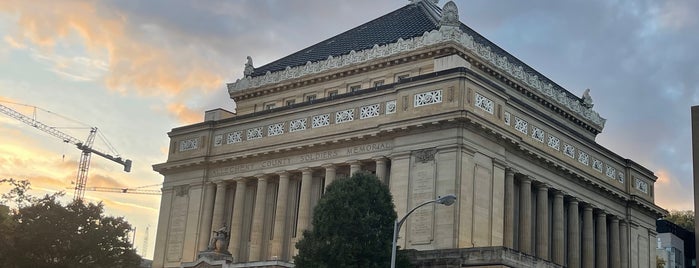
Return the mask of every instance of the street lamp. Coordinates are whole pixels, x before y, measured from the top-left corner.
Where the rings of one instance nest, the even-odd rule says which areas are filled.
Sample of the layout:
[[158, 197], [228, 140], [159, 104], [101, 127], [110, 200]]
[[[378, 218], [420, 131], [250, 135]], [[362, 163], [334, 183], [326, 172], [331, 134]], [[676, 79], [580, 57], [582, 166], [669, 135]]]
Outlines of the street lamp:
[[391, 268], [395, 268], [396, 257], [397, 239], [398, 234], [402, 225], [408, 216], [412, 213], [419, 208], [432, 203], [442, 204], [446, 206], [450, 206], [450, 205], [454, 204], [457, 198], [454, 194], [449, 194], [438, 198], [434, 200], [427, 201], [417, 206], [412, 209], [404, 216], [399, 220], [394, 221], [394, 229], [392, 243]]

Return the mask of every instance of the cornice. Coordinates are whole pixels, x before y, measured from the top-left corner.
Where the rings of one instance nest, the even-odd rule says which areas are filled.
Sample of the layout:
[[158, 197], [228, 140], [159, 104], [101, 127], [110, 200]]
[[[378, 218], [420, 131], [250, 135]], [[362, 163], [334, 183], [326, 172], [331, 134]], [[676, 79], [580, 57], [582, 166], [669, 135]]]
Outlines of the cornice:
[[536, 74], [527, 72], [528, 67], [516, 63], [507, 56], [493, 51], [490, 46], [476, 41], [474, 37], [464, 32], [459, 27], [440, 27], [440, 29], [426, 32], [422, 35], [405, 40], [401, 38], [396, 42], [383, 45], [375, 44], [372, 48], [359, 51], [352, 51], [347, 54], [335, 57], [330, 56], [325, 60], [314, 62], [308, 62], [304, 65], [286, 68], [285, 70], [253, 77], [248, 76], [226, 85], [231, 96], [242, 90], [268, 85], [340, 68], [377, 59], [384, 58], [442, 43], [453, 42], [466, 49], [481, 60], [487, 62], [516, 80], [530, 87], [552, 102], [567, 108], [574, 113], [588, 120], [601, 130], [605, 126], [606, 119], [602, 118], [599, 114], [590, 108], [585, 107], [577, 97], [571, 96], [559, 86], [549, 83], [547, 79], [541, 78]]

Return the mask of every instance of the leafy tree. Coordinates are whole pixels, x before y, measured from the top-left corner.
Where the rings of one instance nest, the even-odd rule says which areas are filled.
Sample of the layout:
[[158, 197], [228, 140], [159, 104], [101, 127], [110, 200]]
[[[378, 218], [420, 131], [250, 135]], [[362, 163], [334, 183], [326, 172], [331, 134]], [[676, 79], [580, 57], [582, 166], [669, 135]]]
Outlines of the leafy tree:
[[695, 225], [694, 212], [690, 210], [683, 211], [673, 210], [665, 217], [665, 219], [691, 232], [694, 232]]
[[[138, 267], [141, 259], [132, 248], [132, 244], [128, 239], [128, 233], [132, 227], [121, 217], [103, 216], [103, 204], [84, 203], [77, 200], [64, 206], [58, 200], [64, 193], [59, 193], [37, 198], [28, 194], [29, 182], [19, 183], [13, 180], [3, 180], [11, 183], [15, 188], [2, 196], [5, 201], [12, 201], [17, 205], [16, 209], [5, 209], [10, 213], [0, 214], [0, 260], [4, 267]], [[3, 208], [8, 206], [0, 206], [0, 213], [3, 213]], [[9, 243], [10, 247], [4, 247], [5, 243]]]
[[299, 254], [293, 258], [297, 267], [301, 268], [310, 267], [318, 268], [329, 267], [388, 267], [390, 263], [393, 231], [393, 226], [397, 216], [389, 189], [372, 174], [359, 172], [354, 174], [351, 178], [337, 180], [330, 184], [314, 210], [312, 222], [312, 230], [304, 230], [303, 237], [296, 245], [299, 250]]

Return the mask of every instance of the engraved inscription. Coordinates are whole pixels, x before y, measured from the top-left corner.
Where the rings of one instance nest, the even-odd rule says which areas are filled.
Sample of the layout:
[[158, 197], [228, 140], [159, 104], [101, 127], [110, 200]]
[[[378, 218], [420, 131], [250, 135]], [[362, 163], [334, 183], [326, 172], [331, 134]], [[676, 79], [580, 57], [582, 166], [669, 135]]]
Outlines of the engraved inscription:
[[[435, 165], [434, 161], [422, 162], [418, 161], [416, 152], [416, 159], [412, 167], [411, 178], [411, 184], [410, 197], [413, 206], [417, 205], [430, 200], [434, 200], [435, 182]], [[411, 244], [427, 244], [431, 242], [433, 238], [434, 212], [434, 204], [429, 204], [417, 210], [411, 215], [409, 239]], [[435, 155], [432, 152], [432, 157]]]
[[166, 252], [168, 261], [179, 261], [181, 258], [183, 247], [184, 238], [186, 226], [187, 208], [189, 199], [187, 195], [176, 195], [173, 199], [170, 215], [170, 220], [167, 243], [167, 250]]

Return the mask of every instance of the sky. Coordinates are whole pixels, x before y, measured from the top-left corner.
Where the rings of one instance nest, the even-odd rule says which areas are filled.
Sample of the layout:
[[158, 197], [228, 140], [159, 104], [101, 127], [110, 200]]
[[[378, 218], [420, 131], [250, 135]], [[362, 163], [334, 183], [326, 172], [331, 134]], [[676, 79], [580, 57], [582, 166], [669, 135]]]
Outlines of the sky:
[[[122, 157], [133, 160], [133, 172], [125, 173], [120, 165], [93, 155], [87, 186], [130, 188], [159, 184], [164, 178], [152, 170], [152, 165], [167, 161], [168, 131], [175, 127], [203, 121], [204, 111], [219, 108], [234, 110], [235, 104], [228, 96], [225, 84], [242, 77], [246, 56], [252, 56], [255, 66], [260, 66], [362, 24], [408, 4], [407, 0], [376, 1], [372, 0], [332, 1], [310, 0], [210, 0], [196, 1], [174, 0], [80, 0], [2, 0], [0, 4], [0, 104], [10, 107], [82, 140], [88, 136], [88, 126], [98, 127], [100, 134], [93, 148], [111, 153], [110, 144]], [[579, 96], [589, 87], [596, 109], [608, 122], [596, 142], [652, 170], [658, 178], [655, 185], [656, 203], [668, 210], [693, 210], [690, 106], [699, 104], [699, 33], [698, 1], [686, 0], [661, 1], [623, 0], [562, 1], [456, 0], [461, 21], [569, 91]], [[0, 178], [28, 179], [37, 195], [65, 190], [65, 201], [72, 199], [71, 181], [75, 180], [80, 152], [77, 148], [7, 116], [0, 115]], [[103, 201], [107, 215], [124, 216], [136, 229], [135, 246], [148, 258], [152, 258], [159, 205], [159, 196], [86, 191], [85, 198], [90, 201]], [[0, 185], [0, 193], [8, 188]]]

